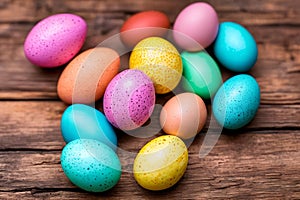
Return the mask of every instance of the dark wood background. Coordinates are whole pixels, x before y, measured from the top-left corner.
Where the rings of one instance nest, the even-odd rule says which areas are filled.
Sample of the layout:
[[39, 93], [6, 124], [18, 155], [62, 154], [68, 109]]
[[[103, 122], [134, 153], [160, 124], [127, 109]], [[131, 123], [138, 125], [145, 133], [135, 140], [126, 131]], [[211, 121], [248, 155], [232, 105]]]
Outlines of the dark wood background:
[[[257, 64], [249, 73], [255, 76], [261, 87], [261, 106], [253, 122], [237, 132], [224, 131], [214, 149], [203, 159], [199, 159], [198, 154], [205, 133], [198, 135], [189, 150], [190, 159], [187, 171], [179, 183], [167, 191], [155, 192], [147, 191], [137, 185], [131, 173], [124, 172], [119, 183], [112, 190], [99, 194], [93, 194], [82, 191], [71, 184], [63, 174], [60, 164], [60, 154], [64, 144], [59, 128], [61, 115], [67, 106], [57, 98], [56, 83], [62, 68], [47, 70], [33, 66], [25, 58], [23, 52], [23, 42], [28, 32], [38, 20], [55, 13], [69, 12], [81, 15], [88, 23], [88, 36], [83, 50], [93, 47], [106, 38], [118, 32], [120, 27], [126, 18], [139, 11], [153, 9], [164, 11], [173, 22], [179, 11], [193, 1], [181, 0], [177, 1], [169, 0], [88, 0], [82, 1], [72, 0], [66, 1], [44, 0], [0, 0], [0, 151], [0, 199], [98, 199], [102, 198], [127, 199], [152, 199], [156, 198], [169, 199], [201, 199], [216, 198], [225, 199], [229, 198], [242, 199], [300, 199], [300, 4], [300, 0], [208, 0], [218, 11], [220, 21], [236, 21], [247, 27], [257, 40], [259, 51], [259, 58]], [[135, 152], [143, 146], [147, 140], [128, 139], [126, 135], [119, 134], [119, 143], [122, 148]], [[232, 74], [224, 70], [224, 79]]]

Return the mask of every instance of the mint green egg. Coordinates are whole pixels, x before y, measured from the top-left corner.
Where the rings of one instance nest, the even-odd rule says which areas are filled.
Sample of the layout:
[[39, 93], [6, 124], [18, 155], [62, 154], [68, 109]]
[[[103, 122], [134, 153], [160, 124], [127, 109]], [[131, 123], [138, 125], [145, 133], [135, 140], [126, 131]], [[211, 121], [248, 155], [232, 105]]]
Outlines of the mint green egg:
[[183, 78], [182, 83], [185, 90], [195, 93], [201, 97], [205, 99], [209, 99], [213, 97], [221, 85], [222, 83], [222, 78], [220, 70], [217, 64], [209, 54], [203, 51], [197, 52], [185, 52], [187, 51], [181, 53], [182, 60], [183, 64]]
[[99, 141], [91, 139], [77, 139], [68, 143], [63, 149], [61, 157], [61, 165], [63, 170], [65, 174], [72, 183], [84, 190], [92, 192], [103, 192], [110, 189], [117, 184], [120, 178], [121, 174], [121, 164], [119, 159], [117, 155], [114, 150], [113, 150], [105, 144]]

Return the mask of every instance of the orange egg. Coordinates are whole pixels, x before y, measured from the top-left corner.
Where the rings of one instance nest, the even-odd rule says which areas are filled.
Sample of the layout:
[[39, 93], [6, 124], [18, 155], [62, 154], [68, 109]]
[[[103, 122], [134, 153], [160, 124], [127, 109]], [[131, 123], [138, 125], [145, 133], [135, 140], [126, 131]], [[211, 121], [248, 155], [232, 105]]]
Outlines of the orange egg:
[[120, 58], [117, 52], [112, 49], [108, 48], [100, 47], [95, 48], [91, 49], [85, 51], [80, 54], [69, 63], [62, 73], [58, 81], [57, 89], [58, 95], [62, 101], [69, 104], [80, 103], [84, 104], [88, 104], [96, 101], [100, 99], [104, 94], [106, 88], [113, 77], [117, 74], [120, 67]]
[[198, 133], [199, 133], [204, 126], [206, 122], [207, 116], [207, 110], [205, 105], [202, 99], [198, 95], [191, 93], [182, 93], [171, 98], [163, 107], [160, 116], [160, 123], [162, 128], [165, 133], [177, 136], [183, 139], [193, 138]]
[[127, 19], [121, 28], [120, 33], [121, 31], [121, 38], [122, 40], [127, 46], [132, 47], [136, 45], [139, 41], [148, 37], [158, 36], [162, 36], [166, 33], [168, 28], [170, 27], [170, 23], [169, 19], [167, 15], [161, 12], [157, 11], [144, 11], [136, 14]]

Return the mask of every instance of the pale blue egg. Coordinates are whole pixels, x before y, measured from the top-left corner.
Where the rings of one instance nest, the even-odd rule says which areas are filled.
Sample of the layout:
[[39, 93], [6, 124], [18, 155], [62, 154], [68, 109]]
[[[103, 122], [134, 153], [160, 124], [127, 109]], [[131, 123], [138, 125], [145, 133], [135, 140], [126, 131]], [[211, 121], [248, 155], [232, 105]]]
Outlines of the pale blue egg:
[[230, 70], [236, 72], [245, 72], [249, 70], [253, 67], [257, 60], [258, 52], [257, 45], [254, 38], [248, 30], [242, 26], [236, 23], [232, 22], [222, 22], [219, 27], [219, 31], [213, 47], [214, 49], [214, 53], [219, 62], [225, 67]]
[[92, 192], [102, 192], [110, 189], [115, 186], [118, 182], [120, 178], [121, 174], [121, 166], [120, 161], [116, 153], [109, 147], [103, 143], [96, 140], [86, 139], [78, 139], [72, 141], [65, 146], [62, 152], [61, 157], [61, 165], [63, 170], [65, 174], [72, 183], [84, 190]]
[[224, 128], [231, 129], [238, 129], [248, 124], [255, 116], [259, 106], [260, 102], [260, 89], [258, 84], [252, 76], [244, 74], [240, 74], [242, 75], [237, 75], [227, 80], [219, 89], [214, 98], [212, 107], [213, 113], [216, 119]]
[[67, 143], [76, 139], [94, 139], [104, 143], [110, 147], [115, 151], [117, 147], [117, 137], [112, 127], [104, 115], [99, 111], [92, 107], [82, 104], [73, 104], [68, 107], [64, 112], [62, 116], [61, 123], [61, 130], [64, 141]]

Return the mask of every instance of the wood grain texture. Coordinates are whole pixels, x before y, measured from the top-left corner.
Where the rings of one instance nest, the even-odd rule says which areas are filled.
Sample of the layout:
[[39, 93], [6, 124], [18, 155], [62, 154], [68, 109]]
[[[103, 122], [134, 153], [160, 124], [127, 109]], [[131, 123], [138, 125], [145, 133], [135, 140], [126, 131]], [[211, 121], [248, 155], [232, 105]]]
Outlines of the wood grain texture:
[[[82, 51], [97, 45], [107, 38], [119, 32], [120, 27], [126, 19], [136, 12], [153, 9], [165, 12], [173, 23], [180, 10], [195, 0], [184, 0], [179, 1], [167, 0], [150, 1], [146, 0], [110, 0], [68, 0], [64, 1], [50, 0], [1, 0], [0, 5], [0, 145], [0, 199], [199, 199], [300, 199], [300, 80], [300, 0], [205, 0], [216, 8], [220, 21], [236, 21], [245, 26], [255, 37], [259, 50], [259, 57], [255, 66], [250, 72], [257, 80], [261, 88], [261, 105], [255, 119], [247, 126], [237, 131], [224, 130], [218, 142], [209, 155], [201, 160], [198, 155], [208, 127], [209, 119], [204, 129], [195, 139], [189, 149], [189, 165], [184, 177], [172, 188], [159, 192], [153, 192], [142, 189], [134, 180], [131, 170], [133, 157], [118, 152], [122, 162], [124, 171], [120, 181], [112, 190], [99, 194], [87, 193], [72, 185], [64, 175], [60, 166], [60, 153], [65, 144], [60, 133], [60, 119], [66, 105], [58, 99], [56, 91], [57, 80], [64, 67], [48, 70], [31, 65], [24, 57], [23, 44], [28, 31], [41, 19], [54, 13], [69, 12], [81, 15], [88, 23], [88, 35]], [[136, 153], [151, 138], [139, 138], [117, 131], [119, 147], [129, 152]], [[223, 81], [235, 74], [222, 68]], [[158, 102], [162, 104], [173, 95], [159, 96]], [[124, 58], [122, 64], [123, 68], [127, 65]], [[101, 100], [96, 106], [101, 110]], [[211, 102], [207, 102], [209, 111]]]
[[[300, 60], [299, 56], [300, 48], [300, 43], [299, 28], [291, 27], [261, 27], [256, 26], [248, 28], [254, 35], [258, 43], [259, 51], [259, 59], [255, 66], [249, 73], [256, 77], [261, 87], [262, 104], [289, 104], [300, 103], [300, 89], [299, 85], [300, 67]], [[42, 69], [32, 65], [25, 59], [23, 51], [23, 44], [26, 34], [32, 26], [27, 24], [23, 25], [14, 24], [10, 25], [0, 25], [0, 35], [4, 35], [0, 39], [0, 52], [4, 52], [0, 56], [1, 65], [0, 72], [0, 78], [2, 82], [0, 86], [0, 98], [5, 99], [50, 99], [57, 100], [56, 88], [56, 84], [63, 67], [55, 69]], [[120, 25], [120, 22], [112, 31], [103, 35], [93, 35], [100, 32], [96, 30], [92, 30], [83, 49], [91, 48], [97, 45], [106, 38], [118, 32]], [[228, 77], [234, 74], [223, 69], [224, 82]]]
[[[64, 142], [61, 136], [60, 129], [60, 118], [66, 106], [63, 102], [43, 102], [45, 101], [37, 102], [12, 102], [8, 101], [6, 102], [0, 102], [0, 110], [2, 110], [0, 117], [1, 124], [0, 129], [1, 141], [0, 150], [26, 149], [31, 150], [59, 150], [64, 146]], [[270, 106], [261, 106], [254, 120], [240, 132], [251, 131], [262, 131], [262, 133], [279, 133], [282, 131], [292, 129], [300, 129], [299, 118], [300, 120], [300, 105], [287, 105], [285, 106], [278, 106], [274, 107]], [[203, 130], [203, 133], [207, 132], [209, 121], [209, 119], [206, 126]], [[224, 131], [225, 134], [233, 131]], [[157, 119], [158, 115], [152, 117]], [[119, 135], [126, 134], [120, 132]]]
[[[15, 197], [23, 193], [23, 197], [40, 197], [47, 196], [52, 191], [59, 196], [55, 198], [71, 198], [72, 196], [78, 198], [102, 197], [126, 198], [128, 194], [135, 199], [142, 196], [150, 198], [173, 198], [175, 199], [188, 197], [194, 199], [210, 197], [246, 198], [261, 198], [270, 196], [280, 198], [288, 198], [300, 194], [300, 180], [298, 175], [300, 164], [295, 158], [299, 158], [300, 154], [299, 150], [300, 146], [299, 140], [300, 135], [292, 131], [287, 134], [263, 134], [223, 135], [216, 146], [210, 154], [203, 159], [199, 159], [198, 154], [203, 137], [198, 137], [193, 146], [189, 147], [189, 163], [188, 168], [184, 176], [176, 186], [166, 191], [156, 192], [146, 191], [138, 186], [134, 181], [132, 173], [128, 172], [123, 172], [120, 182], [111, 190], [103, 194], [89, 194], [78, 189], [67, 180], [60, 166], [60, 151], [37, 152], [33, 151], [24, 152], [20, 151], [8, 152], [0, 152], [1, 166], [0, 176], [2, 180], [0, 184], [0, 192], [16, 192]], [[133, 147], [132, 141], [126, 140], [122, 143]]]
[[[8, 0], [1, 1], [0, 10], [0, 17], [3, 22], [31, 22], [35, 23], [37, 19], [40, 19], [51, 14], [59, 12], [71, 12], [81, 14], [90, 19], [94, 19], [98, 16], [102, 17], [106, 14], [112, 13], [124, 21], [124, 15], [126, 15], [145, 10], [159, 10], [167, 12], [172, 21], [184, 6], [197, 1], [179, 1], [175, 3], [171, 0], [159, 1], [155, 1], [141, 0], [137, 2], [133, 0], [118, 0], [112, 1], [100, 0], [87, 0], [83, 2], [76, 0], [63, 1], [47, 0], [42, 2], [38, 0], [29, 0], [25, 1], [19, 0], [14, 1]], [[299, 19], [300, 14], [298, 1], [266, 0], [262, 1], [258, 0], [252, 0], [248, 2], [241, 0], [206, 0], [205, 2], [212, 4], [218, 12], [219, 16], [221, 20], [229, 20], [238, 19], [243, 20], [244, 24], [262, 25], [263, 24], [284, 24], [299, 25], [300, 21]], [[10, 11], [15, 11], [19, 13], [16, 15], [12, 15]]]

